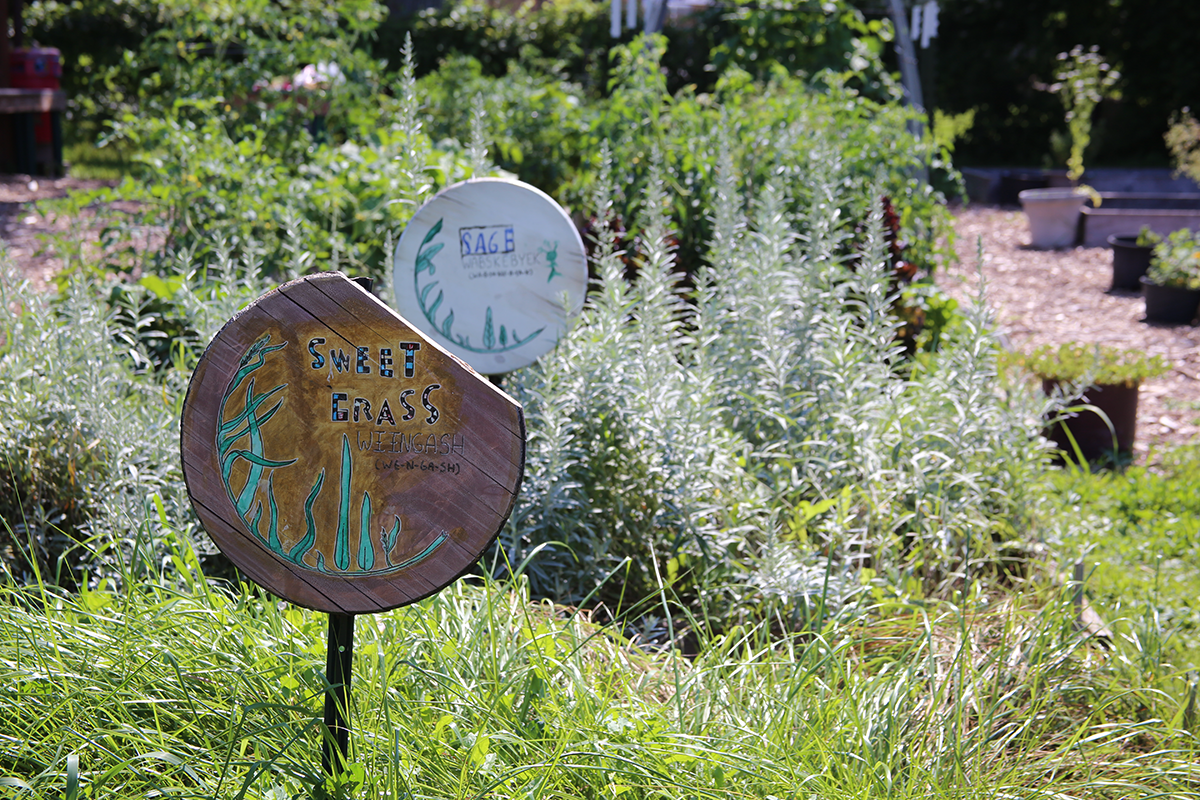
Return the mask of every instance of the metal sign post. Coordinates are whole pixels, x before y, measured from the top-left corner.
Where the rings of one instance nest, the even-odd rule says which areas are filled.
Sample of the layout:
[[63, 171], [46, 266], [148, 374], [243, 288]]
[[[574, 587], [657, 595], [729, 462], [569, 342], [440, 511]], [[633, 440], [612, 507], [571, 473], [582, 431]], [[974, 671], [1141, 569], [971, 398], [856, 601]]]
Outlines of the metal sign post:
[[353, 651], [354, 615], [331, 613], [328, 619], [326, 678], [329, 684], [326, 694], [324, 710], [324, 725], [329, 734], [323, 741], [322, 756], [322, 767], [326, 774], [333, 775], [344, 771], [349, 759], [348, 751], [350, 727], [348, 706], [351, 682]]

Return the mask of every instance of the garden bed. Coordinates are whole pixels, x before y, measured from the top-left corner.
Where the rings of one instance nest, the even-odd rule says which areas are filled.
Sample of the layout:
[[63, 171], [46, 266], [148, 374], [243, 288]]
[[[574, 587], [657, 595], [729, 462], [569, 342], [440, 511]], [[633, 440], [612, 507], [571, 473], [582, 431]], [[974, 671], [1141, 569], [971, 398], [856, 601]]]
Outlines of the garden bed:
[[1101, 192], [1102, 202], [1099, 207], [1084, 207], [1083, 212], [1083, 227], [1082, 242], [1085, 247], [1104, 247], [1109, 236], [1136, 235], [1144, 226], [1164, 236], [1182, 228], [1200, 229], [1200, 194], [1174, 194]]
[[[960, 263], [943, 276], [941, 283], [960, 300], [974, 289], [976, 237], [983, 237], [984, 258], [983, 273], [988, 283], [988, 295], [1013, 346], [1024, 349], [1076, 340], [1141, 350], [1168, 358], [1174, 367], [1170, 373], [1143, 385], [1136, 451], [1142, 458], [1152, 447], [1159, 449], [1194, 441], [1200, 433], [1200, 328], [1149, 325], [1143, 322], [1144, 306], [1141, 296], [1133, 292], [1109, 292], [1112, 253], [1107, 246], [1081, 247], [1056, 251], [1030, 249], [1028, 226], [1021, 211], [974, 204], [955, 210]], [[61, 263], [45, 249], [42, 237], [89, 221], [52, 219], [38, 213], [31, 202], [65, 194], [68, 189], [87, 188], [100, 183], [75, 179], [42, 180], [31, 186], [26, 179], [10, 176], [0, 182], [0, 230], [21, 270], [37, 285], [45, 285]]]
[[1195, 440], [1200, 433], [1200, 327], [1164, 326], [1143, 323], [1144, 303], [1138, 292], [1108, 292], [1111, 279], [1111, 250], [1106, 246], [1047, 251], [1031, 249], [1027, 222], [1020, 211], [981, 205], [955, 209], [959, 264], [947, 272], [939, 282], [959, 300], [976, 290], [976, 244], [981, 236], [984, 255], [982, 272], [987, 284], [987, 295], [1012, 346], [1021, 350], [1069, 341], [1097, 343], [1164, 356], [1174, 368], [1165, 376], [1147, 381], [1142, 388], [1135, 453], [1143, 461], [1150, 450], [1159, 451]]

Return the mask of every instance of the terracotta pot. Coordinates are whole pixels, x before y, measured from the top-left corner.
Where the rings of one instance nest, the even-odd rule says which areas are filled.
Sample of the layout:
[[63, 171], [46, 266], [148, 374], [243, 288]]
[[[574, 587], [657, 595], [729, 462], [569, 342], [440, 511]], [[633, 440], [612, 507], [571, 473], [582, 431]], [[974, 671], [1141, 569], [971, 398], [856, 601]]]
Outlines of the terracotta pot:
[[1112, 290], [1138, 290], [1140, 286], [1140, 278], [1145, 275], [1149, 267], [1153, 247], [1138, 245], [1136, 236], [1113, 236], [1106, 238], [1113, 252], [1113, 265]]
[[1078, 239], [1079, 225], [1082, 215], [1082, 207], [1088, 196], [1085, 192], [1071, 188], [1027, 189], [1019, 193], [1020, 200], [1029, 222], [1032, 246], [1039, 249], [1050, 249], [1074, 246]]
[[1170, 324], [1190, 324], [1195, 317], [1200, 303], [1200, 290], [1195, 290], [1171, 286], [1164, 286], [1153, 283], [1143, 276], [1140, 280], [1146, 308], [1146, 321]]
[[[1073, 405], [1090, 405], [1102, 412], [1104, 416], [1091, 409], [1073, 411], [1044, 428], [1043, 435], [1057, 445], [1066, 458], [1074, 459], [1076, 445], [1086, 461], [1110, 459], [1116, 455], [1128, 457], [1132, 455], [1135, 437], [1139, 386], [1101, 384], [1088, 387], [1079, 401]], [[1051, 395], [1059, 383], [1053, 379], [1044, 379], [1043, 389], [1047, 395]]]

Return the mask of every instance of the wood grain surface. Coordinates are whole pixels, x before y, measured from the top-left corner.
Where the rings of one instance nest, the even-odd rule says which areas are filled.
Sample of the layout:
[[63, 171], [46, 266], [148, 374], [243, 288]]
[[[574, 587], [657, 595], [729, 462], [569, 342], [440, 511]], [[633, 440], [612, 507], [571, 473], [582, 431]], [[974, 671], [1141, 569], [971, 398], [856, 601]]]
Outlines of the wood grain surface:
[[303, 606], [333, 613], [374, 613], [410, 603], [438, 591], [466, 571], [493, 541], [511, 513], [523, 474], [525, 435], [521, 406], [342, 274], [328, 273], [305, 277], [272, 290], [236, 316], [212, 339], [193, 375], [181, 417], [181, 447], [184, 475], [194, 508], [217, 545], [250, 579], [277, 595]]

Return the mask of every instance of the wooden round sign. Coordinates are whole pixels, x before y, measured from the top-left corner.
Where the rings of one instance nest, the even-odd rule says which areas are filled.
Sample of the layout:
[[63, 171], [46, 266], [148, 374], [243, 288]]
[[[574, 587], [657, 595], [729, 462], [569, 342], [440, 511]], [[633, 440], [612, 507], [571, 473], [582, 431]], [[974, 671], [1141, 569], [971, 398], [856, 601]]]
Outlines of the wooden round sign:
[[484, 374], [499, 374], [526, 366], [551, 349], [582, 307], [587, 285], [586, 256], [579, 233], [565, 211], [549, 196], [530, 185], [510, 180], [486, 178], [457, 183], [436, 195], [419, 209], [402, 234], [395, 252], [392, 289], [399, 312], [434, 340]]
[[233, 318], [210, 342], [190, 382], [181, 421], [183, 470], [191, 501], [209, 534], [233, 563], [260, 586], [299, 605], [333, 613], [371, 613], [404, 605], [436, 592], [467, 570], [494, 539], [512, 511], [524, 466], [524, 423], [521, 405], [411, 327], [404, 319], [343, 275], [330, 273], [301, 278], [271, 291]]

